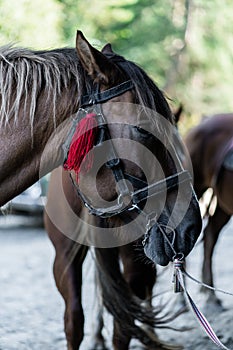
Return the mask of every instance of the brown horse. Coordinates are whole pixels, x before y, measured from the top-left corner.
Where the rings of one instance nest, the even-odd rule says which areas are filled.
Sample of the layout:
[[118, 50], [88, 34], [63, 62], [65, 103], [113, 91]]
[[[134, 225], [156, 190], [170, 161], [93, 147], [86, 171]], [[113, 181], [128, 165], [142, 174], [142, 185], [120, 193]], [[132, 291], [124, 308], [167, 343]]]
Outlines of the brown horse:
[[[132, 294], [134, 282], [140, 277], [132, 274], [130, 264], [125, 265], [124, 278], [119, 264], [118, 247], [139, 240], [140, 247], [133, 251], [134, 259], [129, 261], [141, 267], [142, 261], [147, 256], [155, 263], [166, 265], [177, 253], [186, 256], [194, 246], [201, 229], [201, 221], [198, 203], [194, 195], [188, 174], [181, 166], [173, 146], [173, 118], [164, 96], [142, 69], [112, 52], [109, 45], [101, 53], [90, 45], [79, 31], [77, 37], [77, 50], [64, 48], [48, 51], [34, 51], [9, 47], [0, 48], [0, 140], [1, 146], [0, 169], [0, 202], [1, 206], [32, 184], [39, 178], [65, 162], [68, 169], [73, 160], [68, 158], [74, 153], [67, 149], [67, 135], [74, 122], [82, 125], [85, 131], [78, 141], [87, 140], [78, 151], [82, 151], [88, 145], [90, 149], [84, 152], [84, 161], [75, 158], [74, 170], [69, 173], [58, 168], [52, 175], [47, 210], [45, 216], [46, 226], [56, 251], [54, 270], [57, 285], [65, 300], [65, 329], [69, 349], [78, 349], [83, 337], [83, 323], [84, 319], [81, 302], [82, 264], [89, 246], [96, 246], [96, 260], [104, 304], [115, 318], [114, 349], [127, 349], [131, 337], [137, 338], [150, 347], [158, 345], [158, 340], [154, 340], [137, 324], [136, 320], [154, 327], [156, 320], [154, 312], [141, 305], [140, 300]], [[155, 278], [153, 265], [143, 266], [145, 272], [138, 297], [143, 298], [150, 294], [143, 285], [148, 279], [152, 285]], [[121, 248], [122, 256], [128, 257], [126, 248]], [[96, 147], [88, 154], [93, 145], [93, 134]], [[77, 168], [82, 168], [77, 176]], [[88, 210], [95, 215], [91, 217]], [[81, 161], [78, 167], [76, 160]]]
[[[217, 200], [217, 205], [213, 215], [209, 215], [208, 219], [208, 223], [204, 231], [204, 256], [202, 268], [202, 278], [203, 282], [213, 287], [214, 285], [213, 281], [212, 260], [215, 245], [222, 229], [230, 219], [233, 212], [233, 199], [232, 195], [233, 171], [233, 114], [218, 114], [204, 119], [199, 125], [190, 130], [185, 139], [185, 143], [189, 151], [194, 173], [194, 188], [199, 200], [208, 188], [212, 188]], [[203, 291], [209, 292], [208, 304], [212, 303], [221, 307], [221, 302], [216, 296], [214, 291], [203, 288]]]
[[[148, 257], [155, 263], [166, 266], [178, 252], [185, 256], [190, 252], [200, 232], [201, 222], [199, 208], [190, 183], [173, 147], [174, 127], [173, 117], [164, 96], [142, 69], [113, 52], [109, 44], [100, 52], [92, 47], [79, 32], [77, 38], [77, 59], [83, 68], [87, 86], [80, 94], [87, 94], [81, 100], [81, 108], [74, 120], [74, 129], [93, 117], [98, 119], [95, 141], [95, 146], [92, 151], [92, 163], [87, 172], [79, 166], [76, 173], [70, 165], [70, 173], [59, 168], [52, 172], [45, 215], [45, 225], [56, 251], [54, 266], [54, 274], [57, 286], [65, 301], [65, 330], [69, 350], [79, 349], [83, 336], [84, 317], [81, 300], [82, 266], [89, 246], [94, 246], [99, 280], [104, 305], [114, 318], [113, 346], [115, 350], [124, 350], [128, 349], [131, 338], [136, 338], [149, 348], [171, 348], [167, 345], [161, 344], [155, 336], [151, 337], [136, 321], [154, 327], [157, 321], [154, 312], [141, 304], [141, 300], [150, 298], [155, 280], [154, 264], [148, 264]], [[104, 348], [104, 342], [101, 335], [93, 348]], [[119, 256], [123, 262], [123, 275], [119, 262]]]

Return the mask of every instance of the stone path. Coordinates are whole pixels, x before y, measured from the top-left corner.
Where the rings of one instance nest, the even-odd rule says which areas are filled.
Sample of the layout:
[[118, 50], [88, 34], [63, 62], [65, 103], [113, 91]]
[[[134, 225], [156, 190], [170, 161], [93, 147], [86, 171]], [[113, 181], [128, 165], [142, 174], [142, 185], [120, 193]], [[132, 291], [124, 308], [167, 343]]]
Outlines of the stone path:
[[[63, 301], [57, 291], [52, 277], [52, 266], [54, 255], [54, 249], [43, 229], [38, 226], [38, 222], [31, 218], [13, 217], [8, 218], [1, 216], [0, 223], [0, 350], [66, 350], [66, 346], [63, 329]], [[213, 350], [218, 348], [203, 334], [190, 312], [180, 316], [175, 325], [192, 325], [196, 328], [189, 332], [179, 333], [165, 330], [161, 330], [159, 334], [164, 340], [183, 344], [186, 350]], [[220, 238], [219, 244], [216, 249], [215, 269], [217, 273], [216, 284], [221, 288], [233, 291], [232, 273], [233, 269], [233, 263], [231, 259], [233, 252], [233, 226], [232, 221]], [[83, 301], [86, 319], [85, 338], [80, 350], [87, 350], [91, 335], [93, 310], [96, 304], [93, 282], [93, 269], [88, 268], [93, 263], [90, 255], [84, 264], [84, 273], [85, 279], [84, 284]], [[226, 311], [220, 314], [212, 314], [209, 319], [213, 327], [222, 340], [229, 348], [233, 349], [233, 297], [218, 294], [223, 301]], [[155, 287], [155, 294], [163, 290], [171, 291], [157, 298], [157, 302], [176, 299], [172, 291], [171, 279], [172, 269], [167, 269], [160, 269], [159, 283]], [[200, 274], [201, 243], [191, 253], [187, 268], [189, 272], [198, 278]], [[199, 292], [199, 287], [192, 282], [188, 282], [188, 288], [196, 303], [201, 307], [204, 301], [203, 297]], [[111, 333], [111, 317], [106, 314], [105, 319], [106, 325], [105, 333], [110, 345]], [[141, 349], [132, 342], [131, 349]]]

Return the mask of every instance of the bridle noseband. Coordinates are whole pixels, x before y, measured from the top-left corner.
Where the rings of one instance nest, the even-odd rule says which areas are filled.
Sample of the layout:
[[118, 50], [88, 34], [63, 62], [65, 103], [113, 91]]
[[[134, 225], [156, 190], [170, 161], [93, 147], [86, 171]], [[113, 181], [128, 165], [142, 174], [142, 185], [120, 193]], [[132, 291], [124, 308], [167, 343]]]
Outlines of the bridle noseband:
[[[95, 113], [98, 124], [98, 130], [100, 136], [96, 145], [100, 145], [106, 139], [110, 142], [110, 146], [108, 149], [108, 160], [105, 164], [107, 168], [111, 169], [115, 179], [118, 196], [116, 202], [114, 205], [102, 208], [95, 208], [81, 191], [78, 185], [70, 175], [73, 183], [78, 193], [84, 204], [88, 209], [91, 214], [99, 217], [106, 218], [118, 215], [128, 210], [128, 211], [135, 210], [140, 213], [142, 212], [139, 206], [140, 204], [149, 198], [158, 196], [167, 191], [171, 191], [177, 188], [178, 185], [182, 183], [191, 181], [191, 177], [188, 171], [184, 170], [149, 185], [148, 185], [146, 181], [131, 175], [123, 171], [120, 158], [119, 158], [115, 149], [108, 129], [106, 121], [102, 112], [101, 104], [134, 88], [132, 80], [127, 81], [107, 90], [100, 92], [98, 88], [90, 94], [86, 95], [81, 98], [81, 105], [78, 112], [73, 120], [73, 124], [65, 144], [63, 145], [64, 157], [66, 159], [68, 153], [72, 137], [77, 126], [81, 119], [87, 115], [86, 107], [91, 107]], [[132, 191], [127, 184], [128, 181], [138, 190]], [[145, 215], [150, 218], [151, 213]]]

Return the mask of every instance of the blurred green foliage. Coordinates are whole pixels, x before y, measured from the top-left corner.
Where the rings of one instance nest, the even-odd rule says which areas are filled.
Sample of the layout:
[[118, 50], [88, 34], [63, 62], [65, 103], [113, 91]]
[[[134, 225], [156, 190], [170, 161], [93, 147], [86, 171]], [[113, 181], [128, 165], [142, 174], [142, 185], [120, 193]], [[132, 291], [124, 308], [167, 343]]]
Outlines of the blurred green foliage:
[[114, 50], [141, 65], [155, 81], [171, 100], [171, 106], [175, 109], [181, 101], [185, 108], [185, 114], [190, 117], [183, 118], [182, 131], [198, 122], [202, 115], [211, 113], [233, 111], [231, 74], [233, 70], [233, 2], [229, 0], [65, 0], [0, 0], [0, 44], [11, 42], [35, 48], [46, 48], [62, 46], [75, 46], [76, 29], [80, 29], [95, 47], [100, 48], [107, 42], [111, 42]]
[[62, 24], [61, 15], [61, 5], [55, 0], [49, 0], [45, 1], [41, 0], [0, 0], [0, 45], [4, 45], [8, 43], [15, 43], [19, 46], [24, 46], [34, 48], [48, 48], [61, 43], [62, 41], [62, 37], [60, 29]]

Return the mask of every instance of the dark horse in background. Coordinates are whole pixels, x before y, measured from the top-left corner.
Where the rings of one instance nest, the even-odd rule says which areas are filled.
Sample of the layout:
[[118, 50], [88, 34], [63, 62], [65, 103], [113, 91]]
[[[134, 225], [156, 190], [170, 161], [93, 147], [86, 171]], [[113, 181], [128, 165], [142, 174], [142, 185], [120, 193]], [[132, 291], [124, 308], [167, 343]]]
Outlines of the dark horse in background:
[[[128, 349], [131, 337], [137, 338], [149, 348], [170, 348], [152, 337], [136, 321], [146, 324], [151, 327], [156, 326], [156, 312], [141, 304], [141, 299], [149, 297], [155, 278], [154, 264], [144, 264], [146, 259], [164, 266], [174, 259], [176, 253], [187, 256], [195, 244], [201, 229], [201, 220], [198, 203], [194, 194], [188, 174], [181, 166], [173, 146], [173, 118], [164, 96], [142, 69], [112, 52], [109, 45], [104, 48], [102, 53], [92, 47], [78, 31], [76, 49], [60, 49], [48, 51], [35, 51], [5, 47], [1, 49], [0, 62], [0, 134], [1, 155], [0, 160], [0, 206], [4, 204], [32, 184], [40, 177], [57, 168], [52, 174], [45, 217], [46, 227], [56, 250], [54, 273], [57, 286], [65, 301], [65, 331], [69, 350], [77, 350], [82, 342], [84, 318], [81, 301], [82, 265], [89, 246], [95, 246], [96, 263], [104, 304], [114, 318], [114, 331], [113, 344], [115, 350]], [[67, 161], [67, 138], [74, 122], [85, 127], [88, 146], [95, 146], [91, 157], [89, 148], [77, 171], [77, 163], [73, 168], [67, 165], [69, 171], [57, 167]], [[143, 274], [131, 273], [136, 266], [143, 270]], [[124, 263], [123, 274], [119, 264], [119, 253]], [[109, 157], [100, 164], [98, 162], [105, 153]], [[141, 278], [141, 290], [133, 286]], [[86, 157], [88, 162], [88, 172], [84, 172]], [[104, 149], [105, 141], [110, 147]], [[73, 152], [68, 148], [68, 157]], [[130, 251], [133, 257], [127, 260]]]
[[[217, 200], [217, 205], [213, 215], [208, 215], [208, 222], [204, 231], [204, 255], [202, 269], [202, 281], [210, 286], [214, 286], [212, 266], [212, 258], [215, 246], [222, 228], [226, 225], [233, 213], [233, 121], [233, 114], [219, 114], [205, 117], [201, 123], [189, 131], [184, 140], [190, 155], [193, 167], [194, 177], [194, 188], [199, 200], [208, 188], [213, 188], [213, 193]], [[221, 308], [221, 302], [216, 296], [214, 291], [204, 288], [203, 291], [209, 292], [208, 304], [212, 303]]]

